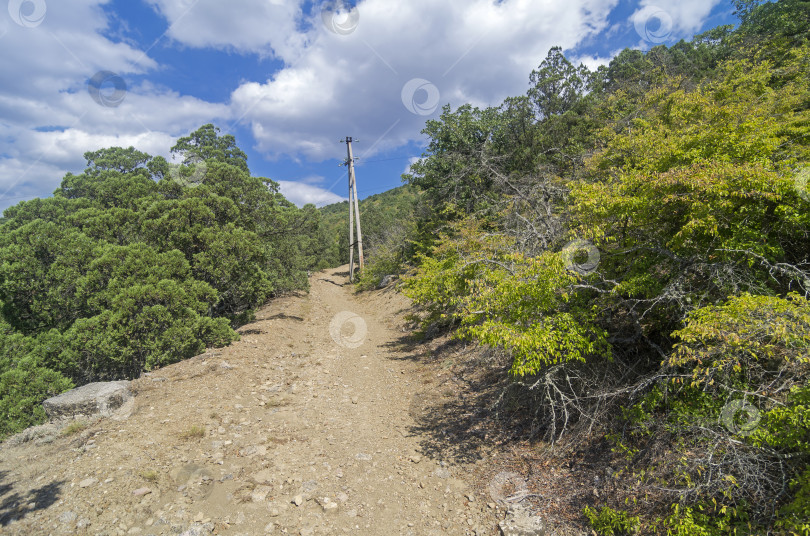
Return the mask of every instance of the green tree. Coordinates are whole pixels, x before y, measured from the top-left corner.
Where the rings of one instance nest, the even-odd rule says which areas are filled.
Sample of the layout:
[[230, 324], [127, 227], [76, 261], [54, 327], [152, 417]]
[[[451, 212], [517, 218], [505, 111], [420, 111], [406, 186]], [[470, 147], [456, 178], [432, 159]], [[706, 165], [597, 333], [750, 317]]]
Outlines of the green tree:
[[219, 135], [220, 129], [211, 124], [206, 124], [187, 136], [181, 137], [171, 149], [172, 154], [180, 154], [183, 159], [183, 163], [188, 164], [197, 161], [204, 161], [213, 160], [226, 163], [238, 168], [245, 172], [249, 172], [246, 155], [236, 144], [234, 136], [229, 134], [223, 136]]
[[322, 249], [318, 241], [319, 220], [311, 207], [301, 211], [282, 197], [275, 182], [249, 175], [245, 157], [232, 136], [219, 136], [216, 127], [205, 125], [172, 148], [185, 159], [179, 167], [131, 148], [114, 147], [86, 153], [87, 167], [81, 174], [67, 174], [52, 198], [31, 200], [7, 209], [0, 224], [0, 412], [0, 437], [43, 419], [40, 402], [48, 396], [90, 381], [136, 377], [142, 372], [190, 357], [208, 346], [222, 346], [238, 338], [232, 327], [250, 320], [253, 310], [274, 295], [307, 286], [306, 270], [317, 264]]

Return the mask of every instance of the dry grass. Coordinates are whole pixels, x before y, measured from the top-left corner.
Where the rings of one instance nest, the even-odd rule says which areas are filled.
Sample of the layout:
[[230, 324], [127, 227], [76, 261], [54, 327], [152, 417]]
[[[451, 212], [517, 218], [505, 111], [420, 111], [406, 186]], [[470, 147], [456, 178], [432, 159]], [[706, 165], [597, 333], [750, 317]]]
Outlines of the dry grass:
[[290, 401], [286, 397], [282, 396], [273, 397], [266, 401], [266, 407], [277, 407], [289, 405]]
[[89, 427], [89, 423], [85, 421], [78, 420], [73, 422], [60, 431], [62, 435], [67, 436], [73, 435], [82, 431]]
[[139, 474], [139, 476], [146, 480], [150, 482], [156, 482], [158, 479], [158, 474], [156, 470], [151, 469], [142, 470]]
[[204, 437], [206, 433], [205, 427], [194, 425], [188, 429], [180, 434], [181, 439], [199, 439]]

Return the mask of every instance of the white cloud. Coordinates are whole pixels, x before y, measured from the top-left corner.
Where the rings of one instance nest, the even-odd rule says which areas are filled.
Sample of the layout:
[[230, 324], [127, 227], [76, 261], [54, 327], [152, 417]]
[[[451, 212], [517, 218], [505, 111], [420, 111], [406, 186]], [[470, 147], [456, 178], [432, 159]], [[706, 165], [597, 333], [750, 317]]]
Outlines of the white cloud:
[[300, 207], [306, 204], [311, 203], [319, 207], [348, 200], [348, 198], [344, 198], [325, 189], [305, 183], [293, 181], [283, 181], [278, 181], [282, 195], [291, 202]]
[[40, 160], [35, 160], [30, 163], [17, 159], [3, 158], [0, 161], [0, 178], [13, 177], [14, 180], [0, 180], [0, 211], [23, 200], [39, 197], [47, 196], [59, 186], [63, 173], [61, 167], [46, 163]]
[[[5, 34], [0, 36], [0, 68], [4, 72], [0, 87], [0, 211], [22, 198], [49, 195], [59, 184], [66, 171], [78, 172], [84, 168], [83, 153], [109, 146], [133, 146], [142, 151], [166, 156], [175, 138], [206, 122], [231, 119], [231, 109], [227, 103], [210, 103], [147, 83], [132, 84], [132, 76], [155, 71], [158, 65], [143, 52], [125, 43], [111, 41], [102, 35], [108, 28], [108, 21], [101, 7], [105, 0], [75, 0], [69, 3], [35, 0], [34, 5], [45, 6], [45, 16], [40, 25], [25, 27], [14, 23], [4, 9], [0, 9]], [[88, 91], [88, 82], [98, 71], [110, 71], [124, 81], [131, 79], [123, 100], [117, 107], [105, 107], [94, 101]], [[108, 95], [109, 89], [102, 84], [101, 95]]]
[[301, 9], [302, 0], [232, 0], [225, 2], [218, 0], [149, 0], [155, 9], [171, 23], [166, 35], [186, 45], [194, 47], [210, 47], [277, 57], [289, 62], [306, 47], [307, 34], [297, 31], [303, 16]]
[[[440, 109], [426, 116], [410, 113], [403, 102], [402, 90], [409, 80], [419, 77], [429, 81], [439, 90], [439, 104], [469, 102], [482, 106], [498, 104], [506, 96], [524, 93], [528, 86], [528, 73], [544, 59], [549, 48], [557, 44], [568, 50], [607, 27], [606, 19], [617, 0], [571, 0], [567, 2], [537, 2], [533, 0], [505, 0], [496, 4], [489, 0], [441, 2], [423, 0], [395, 3], [385, 0], [366, 0], [356, 5], [360, 15], [358, 29], [347, 35], [337, 35], [316, 22], [307, 35], [308, 48], [284, 69], [265, 80], [246, 82], [231, 94], [235, 113], [250, 124], [258, 149], [272, 158], [287, 154], [318, 160], [336, 156], [336, 141], [347, 134], [362, 137], [364, 144], [356, 148], [360, 156], [396, 147], [417, 139], [426, 119], [438, 117]], [[427, 93], [416, 93], [415, 99], [426, 99]]]
[[405, 174], [410, 174], [411, 172], [411, 166], [415, 163], [421, 160], [421, 158], [419, 157], [412, 157], [408, 159], [408, 163], [402, 173]]
[[324, 183], [325, 177], [318, 175], [309, 175], [295, 182], [302, 182], [306, 184], [310, 184], [315, 185]]
[[570, 60], [574, 65], [578, 65], [582, 64], [586, 67], [591, 71], [595, 71], [601, 66], [606, 66], [611, 62], [612, 57], [602, 57], [592, 55], [588, 56], [579, 56], [575, 58], [570, 58]]
[[[25, 28], [6, 19], [7, 32], [0, 41], [0, 69], [4, 74], [0, 87], [4, 95], [18, 95], [35, 100], [49, 100], [60, 91], [73, 91], [84, 90], [86, 81], [100, 70], [114, 71], [120, 74], [141, 73], [156, 67], [155, 62], [140, 51], [125, 44], [112, 42], [100, 34], [107, 29], [107, 20], [99, 5], [106, 2], [97, 0], [76, 0], [69, 2], [48, 2], [44, 20], [39, 26]], [[46, 5], [44, 0], [37, 0], [34, 4]], [[0, 10], [0, 17], [8, 16], [5, 10]]]
[[712, 10], [722, 0], [683, 0], [679, 2], [659, 2], [655, 0], [641, 0], [639, 7], [631, 16], [630, 20], [640, 37], [645, 48], [694, 34], [702, 25]]

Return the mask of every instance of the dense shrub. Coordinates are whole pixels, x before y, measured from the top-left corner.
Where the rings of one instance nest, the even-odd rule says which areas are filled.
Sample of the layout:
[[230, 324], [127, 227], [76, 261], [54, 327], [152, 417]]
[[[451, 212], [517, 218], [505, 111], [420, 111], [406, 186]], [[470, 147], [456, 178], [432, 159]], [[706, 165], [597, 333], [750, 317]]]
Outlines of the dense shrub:
[[137, 377], [140, 373], [196, 355], [207, 347], [225, 345], [239, 337], [232, 328], [249, 319], [254, 309], [276, 294], [307, 286], [306, 271], [319, 262], [317, 244], [310, 238], [321, 230], [319, 214], [310, 206], [301, 211], [279, 195], [277, 183], [249, 175], [245, 156], [231, 136], [221, 136], [211, 124], [179, 140], [171, 150], [183, 159], [179, 166], [130, 148], [110, 148], [84, 154], [88, 165], [81, 175], [68, 174], [52, 197], [24, 202], [5, 210], [0, 233], [0, 438], [43, 419], [42, 399], [86, 382]]
[[626, 50], [595, 72], [571, 64], [556, 47], [532, 74], [530, 91], [492, 108], [448, 107], [422, 131], [429, 139], [423, 157], [405, 177], [433, 203], [416, 224], [415, 268], [404, 289], [421, 308], [424, 325], [444, 324], [460, 336], [502, 350], [511, 357], [509, 388], [521, 389], [533, 430], [554, 443], [566, 438], [576, 450], [598, 430], [624, 464], [608, 503], [584, 511], [598, 533], [717, 534], [769, 533], [808, 534], [808, 461], [810, 457], [810, 418], [807, 393], [810, 376], [810, 186], [807, 179], [810, 166], [810, 3], [801, 0], [735, 1], [741, 21], [739, 28], [721, 27], [671, 47], [657, 46], [647, 52]]

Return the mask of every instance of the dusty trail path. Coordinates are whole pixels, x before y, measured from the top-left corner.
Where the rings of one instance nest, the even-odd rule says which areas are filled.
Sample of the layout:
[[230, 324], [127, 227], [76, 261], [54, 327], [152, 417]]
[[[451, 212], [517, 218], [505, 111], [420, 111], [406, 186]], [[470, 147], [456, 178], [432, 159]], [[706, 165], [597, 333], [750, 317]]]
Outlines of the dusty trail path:
[[16, 445], [9, 442], [0, 448], [0, 534], [189, 535], [338, 534], [376, 535], [495, 534], [497, 521], [483, 494], [474, 494], [469, 477], [473, 469], [458, 462], [440, 463], [440, 453], [425, 454], [412, 411], [428, 388], [423, 368], [395, 343], [402, 335], [402, 313], [408, 301], [392, 290], [354, 296], [343, 268], [313, 274], [310, 294], [276, 300], [258, 312], [256, 321], [240, 329], [242, 339], [227, 348], [211, 350], [190, 360], [147, 374], [133, 383], [134, 403], [120, 418], [96, 421], [69, 435], [64, 431]]

